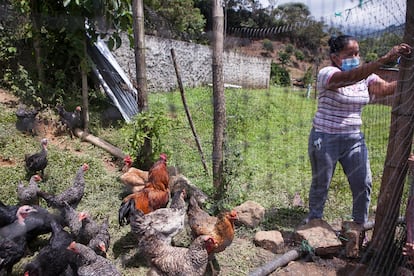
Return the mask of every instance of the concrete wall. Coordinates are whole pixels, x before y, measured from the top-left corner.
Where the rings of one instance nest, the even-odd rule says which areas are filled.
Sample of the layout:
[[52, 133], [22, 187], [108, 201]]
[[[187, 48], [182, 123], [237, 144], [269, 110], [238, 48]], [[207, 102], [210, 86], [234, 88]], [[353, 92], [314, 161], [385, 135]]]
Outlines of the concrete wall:
[[[148, 90], [151, 92], [163, 92], [178, 89], [177, 80], [171, 56], [171, 49], [174, 49], [184, 87], [194, 87], [208, 84], [212, 82], [211, 48], [207, 46], [151, 36], [146, 36], [145, 46], [146, 50], [147, 75], [148, 81]], [[252, 57], [229, 51], [225, 51], [223, 59], [224, 81], [227, 84], [239, 85], [246, 88], [269, 88], [271, 58]], [[129, 47], [129, 41], [124, 35], [121, 47], [115, 50], [113, 53], [117, 61], [133, 80], [135, 77], [135, 73], [134, 54], [133, 49]]]

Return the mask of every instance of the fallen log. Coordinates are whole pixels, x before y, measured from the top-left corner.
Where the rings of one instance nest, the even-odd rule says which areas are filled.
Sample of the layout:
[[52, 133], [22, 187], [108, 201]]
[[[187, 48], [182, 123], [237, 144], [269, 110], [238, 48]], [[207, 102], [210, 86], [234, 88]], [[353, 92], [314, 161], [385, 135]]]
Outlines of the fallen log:
[[100, 139], [100, 138], [86, 132], [85, 132], [78, 128], [77, 128], [75, 129], [74, 130], [74, 134], [83, 141], [86, 141], [96, 146], [105, 150], [114, 156], [118, 158], [123, 159], [126, 155], [126, 154], [122, 152], [122, 150], [116, 147], [104, 140]]
[[249, 276], [262, 276], [270, 274], [278, 268], [287, 265], [288, 263], [297, 259], [301, 256], [301, 251], [298, 249], [294, 249], [287, 252], [281, 256], [275, 259], [270, 261], [264, 265], [260, 267], [249, 273]]

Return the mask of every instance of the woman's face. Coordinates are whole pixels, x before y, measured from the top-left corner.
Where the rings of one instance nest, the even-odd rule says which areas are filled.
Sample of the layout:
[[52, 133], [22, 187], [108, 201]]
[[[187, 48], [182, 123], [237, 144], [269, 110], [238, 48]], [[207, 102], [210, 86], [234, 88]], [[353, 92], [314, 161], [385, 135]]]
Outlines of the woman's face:
[[349, 40], [347, 44], [340, 52], [331, 55], [333, 63], [338, 67], [341, 68], [342, 62], [343, 59], [354, 58], [359, 58], [359, 45], [357, 41], [355, 40]]

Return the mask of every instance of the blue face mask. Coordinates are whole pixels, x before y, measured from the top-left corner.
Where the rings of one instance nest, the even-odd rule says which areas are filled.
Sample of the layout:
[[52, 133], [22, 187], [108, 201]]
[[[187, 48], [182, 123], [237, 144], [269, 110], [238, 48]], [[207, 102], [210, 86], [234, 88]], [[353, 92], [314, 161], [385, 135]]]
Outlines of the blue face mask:
[[341, 68], [342, 71], [347, 71], [355, 68], [359, 66], [360, 63], [360, 59], [356, 57], [352, 58], [342, 59], [342, 63]]

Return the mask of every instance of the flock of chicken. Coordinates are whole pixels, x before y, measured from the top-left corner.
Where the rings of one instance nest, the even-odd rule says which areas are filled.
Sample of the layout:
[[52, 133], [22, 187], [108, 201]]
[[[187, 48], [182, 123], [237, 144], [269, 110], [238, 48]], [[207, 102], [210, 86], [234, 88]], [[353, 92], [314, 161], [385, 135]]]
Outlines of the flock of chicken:
[[[214, 254], [222, 251], [231, 244], [234, 237], [234, 223], [237, 218], [237, 213], [233, 211], [224, 211], [216, 217], [210, 215], [200, 207], [194, 196], [188, 196], [185, 189], [176, 189], [170, 201], [170, 178], [167, 168], [167, 158], [166, 154], [161, 154], [159, 159], [150, 169], [147, 174], [143, 171], [132, 167], [129, 155], [124, 160], [125, 166], [123, 170], [123, 174], [119, 179], [133, 192], [124, 198], [119, 209], [119, 222], [121, 226], [129, 224], [138, 242], [138, 249], [147, 260], [150, 267], [149, 275], [202, 275], [206, 273], [208, 263], [214, 261]], [[172, 246], [172, 238], [184, 228], [186, 222], [190, 228], [193, 240], [188, 248]], [[211, 264], [212, 274], [216, 272]]]
[[[109, 222], [108, 217], [100, 223], [96, 222], [87, 213], [76, 210], [84, 194], [85, 186], [84, 174], [90, 169], [87, 163], [80, 166], [70, 187], [58, 194], [51, 194], [41, 190], [38, 184], [42, 179], [44, 170], [47, 165], [47, 139], [41, 139], [41, 151], [25, 156], [26, 171], [31, 175], [28, 185], [20, 181], [17, 188], [18, 205], [9, 206], [0, 201], [0, 275], [11, 275], [13, 266], [27, 254], [27, 248], [39, 235], [51, 233], [48, 244], [40, 249], [30, 262], [24, 264], [24, 275], [121, 275], [114, 264], [105, 257], [110, 245]], [[221, 252], [230, 245], [234, 237], [234, 223], [237, 218], [237, 213], [233, 211], [224, 211], [216, 217], [210, 215], [200, 207], [195, 197], [182, 188], [172, 193], [170, 189], [171, 178], [167, 169], [167, 155], [161, 154], [159, 158], [147, 172], [133, 167], [131, 158], [127, 156], [124, 161], [124, 166], [120, 180], [132, 192], [122, 200], [118, 213], [120, 226], [130, 225], [131, 231], [136, 239], [138, 250], [147, 261], [150, 269], [147, 275], [205, 275], [208, 265], [213, 263], [215, 253]], [[191, 230], [192, 241], [189, 247], [178, 247], [173, 245], [172, 240], [187, 224]], [[39, 198], [47, 203], [48, 208], [44, 208], [39, 205]], [[216, 270], [211, 266], [213, 275]]]

